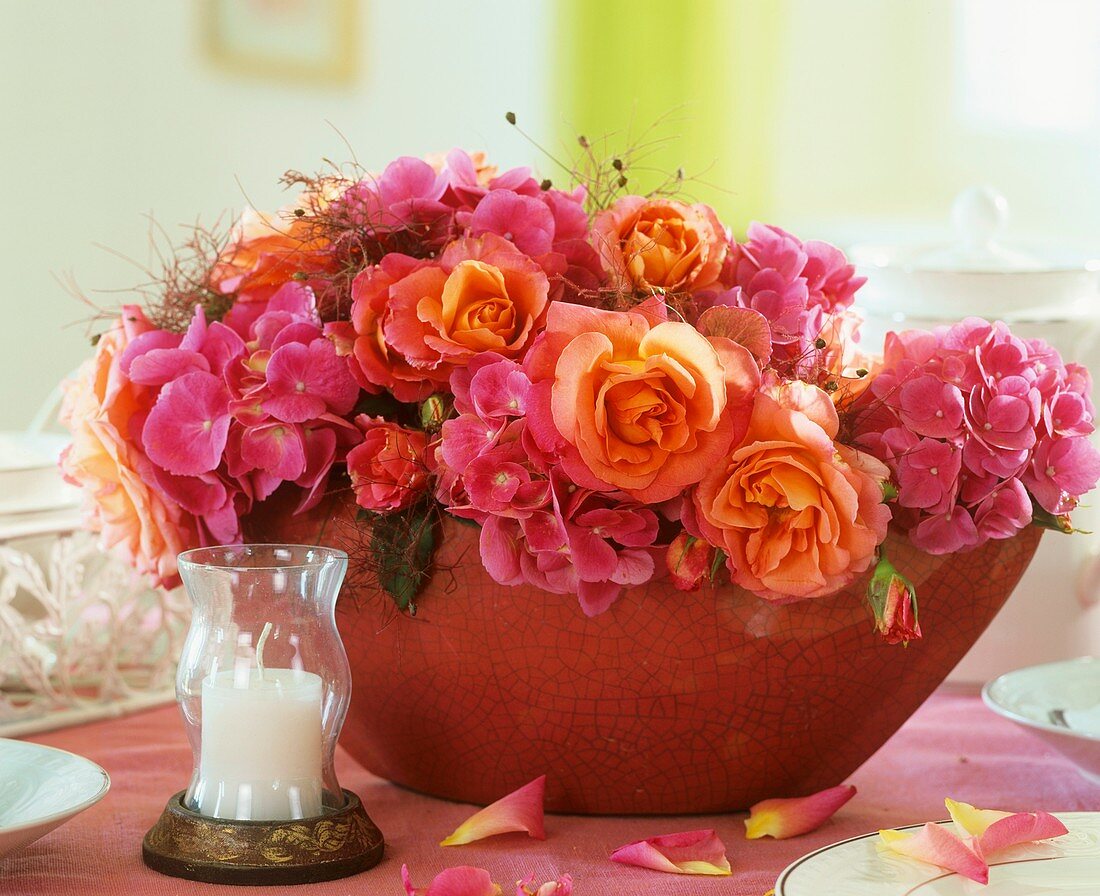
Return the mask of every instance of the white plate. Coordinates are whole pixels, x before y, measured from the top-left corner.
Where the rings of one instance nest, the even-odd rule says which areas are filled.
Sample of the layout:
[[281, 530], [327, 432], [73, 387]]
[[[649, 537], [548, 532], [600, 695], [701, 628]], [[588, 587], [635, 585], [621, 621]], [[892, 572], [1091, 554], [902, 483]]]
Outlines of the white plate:
[[23, 741], [0, 739], [0, 859], [41, 837], [99, 801], [106, 795], [110, 785], [109, 777], [103, 769], [89, 760], [67, 752]]
[[1073, 761], [1084, 776], [1095, 784], [1100, 784], [1100, 735], [1095, 734], [1095, 714], [1100, 706], [1100, 659], [1085, 657], [1077, 659], [1037, 665], [1005, 674], [987, 684], [982, 691], [983, 701], [995, 712], [1027, 728]]
[[80, 490], [64, 481], [58, 466], [59, 458], [68, 441], [67, 437], [45, 433], [0, 431], [0, 514], [26, 514], [77, 506], [80, 499]]
[[[1052, 841], [1017, 846], [996, 854], [990, 862], [989, 885], [984, 887], [953, 873], [890, 852], [879, 852], [877, 832], [827, 846], [794, 862], [778, 878], [775, 896], [957, 896], [1048, 896], [1067, 894], [1096, 896], [1100, 891], [1100, 812], [1057, 813], [1070, 832]], [[913, 825], [901, 830], [917, 830], [924, 825]], [[953, 830], [949, 821], [940, 823]]]

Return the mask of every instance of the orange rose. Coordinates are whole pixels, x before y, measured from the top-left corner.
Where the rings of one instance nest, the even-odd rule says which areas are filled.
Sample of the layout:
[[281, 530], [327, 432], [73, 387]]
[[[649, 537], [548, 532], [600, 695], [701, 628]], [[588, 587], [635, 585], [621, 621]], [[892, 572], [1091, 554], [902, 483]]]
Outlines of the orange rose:
[[726, 552], [733, 581], [767, 599], [819, 597], [837, 591], [867, 569], [874, 559], [876, 547], [884, 540], [891, 512], [883, 502], [881, 483], [890, 475], [883, 463], [835, 441], [839, 424], [835, 408], [825, 392], [802, 382], [771, 385], [758, 393], [747, 432], [739, 448], [701, 480], [693, 496], [701, 534]]
[[712, 209], [702, 204], [691, 205], [673, 200], [649, 200], [639, 196], [628, 196], [618, 201], [609, 209], [597, 215], [594, 224], [596, 247], [613, 281], [630, 290], [643, 292], [658, 291], [671, 293], [694, 292], [713, 287], [719, 278], [729, 245], [729, 238]]
[[136, 569], [153, 577], [159, 584], [178, 584], [176, 554], [197, 544], [197, 535], [192, 518], [177, 506], [165, 503], [146, 483], [141, 471], [151, 479], [151, 464], [129, 437], [136, 419], [149, 413], [157, 390], [132, 384], [119, 368], [119, 359], [127, 344], [136, 336], [153, 329], [137, 306], [126, 306], [121, 321], [99, 339], [94, 357], [86, 361], [75, 378], [65, 382], [61, 421], [72, 433], [72, 442], [62, 457], [61, 466], [65, 479], [82, 488], [89, 501], [85, 509], [89, 528], [101, 532], [104, 546], [116, 548]]
[[[631, 312], [614, 312], [555, 302], [548, 312], [546, 336], [531, 354], [529, 365], [533, 382], [552, 381], [549, 395], [553, 426], [565, 442], [561, 464], [577, 485], [597, 489], [618, 488], [640, 501], [650, 504], [672, 498], [703, 477], [709, 468], [720, 461], [744, 432], [760, 372], [748, 351], [726, 339], [708, 339], [687, 323], [664, 321], [652, 325], [645, 315]], [[537, 413], [528, 415], [536, 429], [546, 425]]]
[[448, 380], [450, 372], [479, 354], [492, 351], [505, 357], [518, 357], [527, 349], [542, 323], [548, 300], [549, 280], [541, 267], [499, 236], [487, 235], [454, 241], [436, 262], [416, 261], [400, 255], [388, 255], [380, 264], [361, 273], [353, 284], [352, 329], [330, 326], [330, 334], [351, 352], [353, 373], [365, 389], [389, 388], [401, 401], [421, 400]]
[[[297, 217], [284, 221], [247, 207], [233, 230], [230, 241], [211, 274], [211, 286], [223, 294], [235, 293], [241, 301], [266, 301], [282, 286], [299, 274], [320, 274], [329, 267], [331, 260], [325, 250], [328, 242], [310, 234], [311, 225]], [[302, 207], [310, 208], [308, 202]]]
[[850, 308], [827, 317], [819, 337], [826, 343], [825, 348], [817, 353], [817, 362], [820, 366], [819, 374], [823, 381], [831, 380], [837, 383], [837, 388], [830, 394], [835, 405], [844, 406], [854, 402], [867, 388], [873, 379], [873, 374], [880, 364], [879, 359], [862, 351], [859, 341], [859, 329], [863, 322], [863, 317], [857, 310]]

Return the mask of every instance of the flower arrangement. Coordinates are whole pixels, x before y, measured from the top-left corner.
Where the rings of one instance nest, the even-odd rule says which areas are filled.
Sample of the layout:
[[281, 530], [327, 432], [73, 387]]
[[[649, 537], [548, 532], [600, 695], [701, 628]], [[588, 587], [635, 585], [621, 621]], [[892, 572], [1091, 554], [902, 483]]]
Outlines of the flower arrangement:
[[890, 333], [881, 358], [863, 352], [854, 297], [863, 281], [837, 248], [756, 223], [737, 241], [711, 208], [679, 198], [675, 188], [633, 196], [624, 159], [595, 160], [575, 188], [559, 189], [522, 168], [500, 173], [479, 154], [455, 150], [443, 157], [397, 159], [378, 174], [288, 176], [303, 193], [277, 216], [247, 210], [224, 240], [207, 234], [174, 259], [145, 307], [130, 304], [98, 339], [94, 356], [67, 386], [62, 417], [74, 438], [61, 463], [66, 476], [87, 491], [89, 524], [162, 585], [176, 582], [175, 555], [192, 546], [241, 540], [243, 520], [279, 490], [303, 513], [341, 490], [358, 504], [367, 565], [401, 608], [414, 609], [444, 513], [479, 527], [481, 561], [494, 580], [576, 597], [589, 616], [608, 611], [623, 589], [665, 573], [684, 590], [725, 578], [768, 601], [807, 600], [834, 593], [866, 573], [878, 628], [889, 642], [921, 637], [914, 593], [882, 552], [889, 526], [931, 554], [961, 552], [1036, 524], [1071, 532], [1068, 514], [1100, 477], [1088, 373], [1041, 341], [1016, 338], [1004, 324], [972, 319], [934, 331]]

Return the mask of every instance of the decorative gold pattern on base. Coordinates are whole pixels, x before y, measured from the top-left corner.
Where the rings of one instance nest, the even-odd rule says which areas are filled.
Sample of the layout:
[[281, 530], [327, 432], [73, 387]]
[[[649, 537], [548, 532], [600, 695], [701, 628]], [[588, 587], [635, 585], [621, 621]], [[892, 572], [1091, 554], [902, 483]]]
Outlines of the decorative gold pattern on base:
[[184, 791], [172, 796], [159, 820], [146, 835], [141, 849], [146, 866], [167, 875], [205, 882], [250, 885], [271, 885], [309, 883], [346, 877], [371, 868], [380, 861], [384, 848], [383, 836], [366, 813], [357, 795], [344, 789], [345, 805], [316, 817], [291, 821], [241, 821], [204, 817], [183, 806]]

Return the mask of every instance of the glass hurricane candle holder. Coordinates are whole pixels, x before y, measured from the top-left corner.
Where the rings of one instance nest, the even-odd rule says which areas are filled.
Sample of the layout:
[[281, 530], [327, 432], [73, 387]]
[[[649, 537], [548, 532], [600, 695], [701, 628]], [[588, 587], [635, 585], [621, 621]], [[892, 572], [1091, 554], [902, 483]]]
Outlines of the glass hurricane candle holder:
[[[189, 788], [172, 798], [161, 819], [146, 837], [143, 852], [148, 865], [164, 872], [193, 879], [247, 883], [286, 883], [330, 879], [365, 870], [381, 858], [382, 838], [354, 794], [341, 788], [335, 775], [334, 751], [350, 700], [350, 670], [335, 622], [335, 604], [347, 565], [347, 555], [336, 549], [305, 545], [259, 544], [200, 548], [179, 555], [179, 571], [193, 603], [193, 617], [177, 672], [177, 696], [195, 761]], [[229, 843], [217, 843], [217, 833], [233, 832]]]

